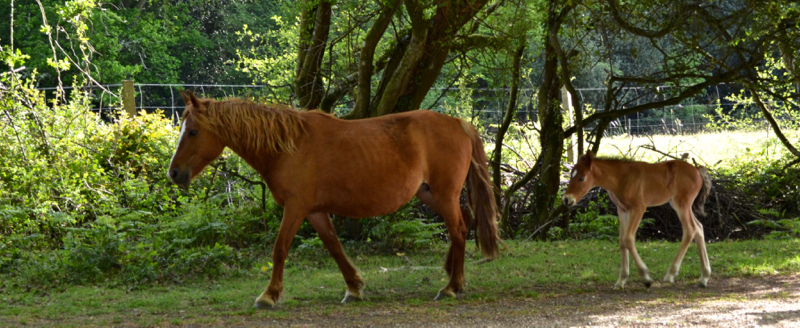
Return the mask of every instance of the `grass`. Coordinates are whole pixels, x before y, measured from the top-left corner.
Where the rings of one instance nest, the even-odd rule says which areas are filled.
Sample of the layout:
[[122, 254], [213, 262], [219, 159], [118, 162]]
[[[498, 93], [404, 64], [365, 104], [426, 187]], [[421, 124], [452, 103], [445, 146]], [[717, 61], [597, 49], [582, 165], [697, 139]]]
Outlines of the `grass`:
[[[352, 260], [360, 269], [367, 283], [365, 294], [369, 301], [339, 306], [345, 286], [333, 259], [320, 251], [294, 251], [290, 253], [285, 276], [285, 301], [274, 311], [257, 311], [252, 308], [252, 302], [266, 286], [270, 272], [257, 267], [249, 271], [249, 276], [231, 280], [195, 281], [181, 285], [141, 287], [130, 291], [123, 287], [91, 286], [66, 286], [60, 291], [24, 291], [9, 287], [0, 291], [0, 326], [38, 324], [73, 326], [141, 325], [152, 326], [196, 324], [205, 325], [234, 324], [238, 322], [274, 320], [278, 322], [303, 320], [307, 317], [409, 311], [434, 318], [444, 316], [457, 305], [497, 301], [501, 299], [539, 299], [558, 295], [588, 293], [613, 285], [617, 278], [619, 262], [618, 245], [608, 241], [522, 242], [509, 240], [509, 250], [495, 261], [478, 265], [473, 262], [479, 258], [474, 247], [468, 247], [468, 262], [466, 266], [467, 293], [458, 299], [432, 302], [437, 290], [446, 284], [446, 277], [441, 267], [446, 245], [437, 243], [432, 251], [409, 252], [400, 255], [351, 254]], [[786, 239], [712, 243], [707, 245], [714, 273], [709, 287], [714, 288], [714, 278], [793, 274], [800, 274], [800, 239]], [[638, 243], [639, 253], [648, 265], [655, 280], [665, 273], [677, 249], [677, 243], [657, 242]], [[692, 246], [688, 252], [676, 284], [693, 285], [699, 276], [699, 265], [696, 247]], [[634, 268], [627, 288], [642, 288]], [[676, 292], [665, 297], [683, 298], [687, 296]]]
[[[678, 157], [682, 154], [687, 153], [699, 163], [706, 166], [713, 166], [720, 162], [725, 163], [736, 162], [754, 156], [769, 158], [778, 158], [779, 154], [785, 151], [783, 146], [772, 131], [765, 130], [754, 132], [715, 132], [681, 135], [630, 136], [626, 135], [604, 138], [601, 144], [599, 154], [612, 156], [621, 155], [644, 161], [655, 162], [666, 160], [665, 156], [661, 154], [641, 147], [653, 147], [662, 152]], [[789, 131], [784, 131], [790, 138], [794, 135]]]
[[[756, 156], [767, 160], [781, 158], [780, 154], [786, 150], [771, 130], [763, 130], [751, 132], [739, 131], [715, 132], [707, 132], [694, 134], [638, 136], [622, 135], [602, 138], [599, 155], [608, 156], [623, 156], [638, 160], [652, 162], [659, 162], [672, 158], [667, 158], [662, 154], [642, 147], [651, 147], [675, 157], [679, 157], [686, 152], [700, 164], [712, 168], [719, 164], [729, 166]], [[528, 139], [519, 139], [519, 132], [508, 136], [505, 142], [506, 148], [503, 154], [503, 161], [523, 171], [527, 171], [532, 164], [530, 158], [536, 158], [539, 152], [538, 139], [534, 132]], [[796, 131], [783, 131], [790, 140], [795, 140], [799, 137]], [[493, 145], [487, 145], [487, 153], [492, 151]]]

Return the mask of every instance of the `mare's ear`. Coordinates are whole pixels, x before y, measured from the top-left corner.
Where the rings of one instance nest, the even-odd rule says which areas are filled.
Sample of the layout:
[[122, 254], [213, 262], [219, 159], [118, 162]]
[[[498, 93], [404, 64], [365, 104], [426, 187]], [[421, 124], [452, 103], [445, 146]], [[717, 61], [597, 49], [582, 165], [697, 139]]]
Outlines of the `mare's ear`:
[[191, 104], [191, 98], [190, 98], [187, 93], [190, 91], [179, 90], [181, 91], [179, 91], [182, 97], [185, 104], [185, 105], [189, 106], [187, 105]]
[[186, 90], [184, 93], [183, 97], [186, 104], [187, 106], [191, 103], [197, 112], [203, 113], [204, 109], [202, 105], [206, 105], [208, 104], [204, 102], [197, 98], [193, 93], [193, 92]]

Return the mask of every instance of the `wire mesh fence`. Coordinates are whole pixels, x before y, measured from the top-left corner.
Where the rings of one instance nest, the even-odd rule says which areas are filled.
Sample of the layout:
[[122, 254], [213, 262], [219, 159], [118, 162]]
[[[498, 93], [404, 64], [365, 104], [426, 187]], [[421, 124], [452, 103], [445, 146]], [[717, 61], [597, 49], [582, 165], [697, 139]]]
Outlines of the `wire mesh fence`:
[[[728, 95], [738, 92], [738, 88], [726, 85], [717, 85], [709, 88], [699, 96], [687, 99], [678, 104], [651, 109], [620, 117], [610, 122], [605, 135], [689, 134], [705, 131], [710, 120], [716, 118], [718, 108], [727, 113], [731, 111], [736, 104], [725, 99]], [[271, 101], [271, 90], [265, 85], [171, 84], [134, 84], [136, 111], [144, 110], [150, 112], [161, 110], [164, 115], [177, 121], [185, 106], [178, 90], [191, 90], [200, 96], [212, 98], [245, 97], [258, 101], [263, 100]], [[433, 88], [422, 104], [421, 108], [463, 117], [478, 117], [489, 124], [501, 121], [507, 109], [509, 90], [502, 88]], [[99, 86], [86, 86], [79, 89], [90, 91], [92, 110], [106, 116], [119, 109], [122, 84], [110, 84]], [[622, 88], [614, 97], [618, 105], [623, 108], [660, 100], [669, 96], [669, 87], [647, 88]], [[605, 110], [607, 88], [577, 88], [577, 93], [584, 111], [584, 116]], [[538, 122], [536, 89], [521, 89], [515, 116], [517, 122]], [[338, 114], [344, 114], [352, 110], [353, 103], [344, 99], [334, 111]], [[51, 96], [55, 88], [39, 88]], [[593, 130], [595, 123], [585, 125], [584, 130]], [[64, 87], [67, 92], [75, 91], [74, 87]], [[760, 123], [765, 129], [769, 126], [765, 122]]]

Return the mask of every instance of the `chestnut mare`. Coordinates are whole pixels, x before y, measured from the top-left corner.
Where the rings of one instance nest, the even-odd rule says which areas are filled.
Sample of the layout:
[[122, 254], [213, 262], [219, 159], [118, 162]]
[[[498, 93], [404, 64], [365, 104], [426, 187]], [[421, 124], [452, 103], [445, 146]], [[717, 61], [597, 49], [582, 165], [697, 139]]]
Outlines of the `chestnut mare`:
[[273, 271], [268, 287], [254, 302], [257, 308], [273, 307], [282, 295], [284, 263], [291, 243], [304, 218], [308, 220], [339, 267], [347, 286], [343, 302], [361, 299], [364, 281], [357, 270], [344, 253], [328, 213], [356, 218], [384, 215], [396, 210], [415, 196], [443, 217], [451, 242], [444, 266], [450, 282], [440, 290], [436, 298], [453, 297], [465, 289], [464, 267], [465, 242], [470, 224], [470, 213], [459, 205], [459, 196], [466, 180], [470, 208], [475, 217], [478, 243], [485, 259], [493, 259], [498, 255], [497, 209], [487, 167], [487, 160], [482, 143], [474, 127], [463, 120], [424, 110], [360, 120], [346, 121], [318, 111], [298, 111], [290, 108], [263, 105], [236, 99], [222, 101], [199, 99], [189, 91], [182, 93], [186, 106], [182, 119], [180, 138], [167, 175], [173, 182], [184, 187], [228, 147], [255, 169], [267, 184], [275, 201], [285, 209], [273, 251]]
[[638, 254], [635, 245], [635, 235], [643, 215], [647, 207], [661, 205], [668, 202], [678, 215], [682, 226], [683, 236], [676, 256], [662, 281], [673, 283], [679, 271], [682, 260], [693, 238], [698, 247], [701, 264], [701, 275], [698, 286], [706, 287], [711, 271], [704, 239], [703, 227], [691, 210], [705, 217], [704, 204], [710, 192], [711, 181], [706, 168], [697, 168], [685, 161], [673, 160], [655, 164], [621, 160], [607, 160], [595, 158], [591, 151], [582, 156], [572, 170], [568, 186], [563, 199], [564, 205], [574, 205], [595, 185], [607, 190], [610, 198], [617, 207], [620, 228], [619, 241], [621, 252], [621, 265], [619, 278], [613, 289], [623, 288], [629, 273], [629, 251], [632, 256], [639, 273], [648, 288], [652, 282], [648, 269]]

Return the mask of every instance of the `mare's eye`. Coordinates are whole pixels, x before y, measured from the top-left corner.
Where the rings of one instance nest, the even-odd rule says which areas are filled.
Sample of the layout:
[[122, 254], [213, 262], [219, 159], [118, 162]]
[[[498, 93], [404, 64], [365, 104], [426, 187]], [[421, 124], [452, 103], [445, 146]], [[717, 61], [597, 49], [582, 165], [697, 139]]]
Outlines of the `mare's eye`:
[[191, 136], [195, 136], [197, 135], [199, 131], [197, 130], [190, 130], [189, 135]]
[[579, 177], [579, 181], [581, 181], [581, 182], [585, 180], [585, 177], [581, 177], [580, 179]]

